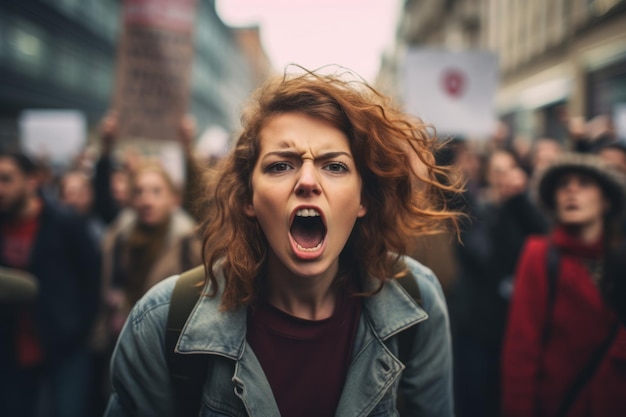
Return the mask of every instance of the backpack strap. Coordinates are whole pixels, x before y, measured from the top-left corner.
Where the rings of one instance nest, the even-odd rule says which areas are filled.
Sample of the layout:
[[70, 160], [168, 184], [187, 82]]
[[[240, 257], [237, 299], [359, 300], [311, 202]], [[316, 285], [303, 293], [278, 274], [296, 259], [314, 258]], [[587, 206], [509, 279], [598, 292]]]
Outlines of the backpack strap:
[[[407, 363], [413, 342], [415, 339], [418, 325], [414, 325], [398, 334], [398, 357], [403, 364]], [[421, 306], [422, 304], [420, 288], [414, 275], [407, 270], [403, 276], [396, 280], [416, 302]], [[402, 390], [398, 390], [396, 401], [396, 408], [401, 416], [406, 415], [406, 401]]]
[[[399, 334], [399, 358], [404, 364], [408, 356], [414, 339], [417, 326], [412, 326]], [[397, 279], [398, 282], [417, 303], [421, 306], [421, 294], [420, 289], [414, 276], [409, 271], [405, 275]]]
[[542, 340], [542, 346], [545, 347], [550, 337], [552, 326], [552, 317], [556, 296], [556, 290], [558, 279], [560, 256], [559, 250], [558, 249], [551, 240], [549, 240], [547, 250], [546, 268], [547, 276], [548, 293], [547, 294], [546, 317], [543, 328], [541, 342]]
[[198, 285], [204, 280], [204, 265], [200, 265], [181, 274], [176, 282], [171, 298], [166, 330], [165, 351], [166, 360], [174, 392], [177, 415], [182, 417], [198, 415], [200, 407], [202, 390], [207, 373], [208, 361], [208, 356], [200, 354], [177, 354], [175, 348], [181, 333], [187, 321], [201, 294], [203, 287]]
[[608, 334], [599, 347], [597, 347], [590, 359], [577, 375], [576, 378], [567, 391], [558, 409], [556, 417], [565, 417], [582, 390], [595, 374], [597, 369], [612, 345], [618, 332], [619, 326], [617, 319], [610, 329]]
[[[177, 354], [175, 348], [183, 328], [187, 320], [200, 296], [202, 288], [196, 285], [204, 279], [204, 266], [201, 265], [180, 275], [173, 290], [167, 324], [165, 345], [166, 353], [166, 360], [175, 396], [177, 415], [182, 417], [197, 416], [200, 408], [202, 391], [209, 364], [208, 355], [194, 354]], [[415, 336], [417, 326], [413, 326], [399, 334], [399, 359], [405, 363]], [[408, 271], [406, 274], [397, 280], [412, 298], [421, 306], [421, 293], [415, 277]], [[403, 401], [399, 398], [401, 405]]]

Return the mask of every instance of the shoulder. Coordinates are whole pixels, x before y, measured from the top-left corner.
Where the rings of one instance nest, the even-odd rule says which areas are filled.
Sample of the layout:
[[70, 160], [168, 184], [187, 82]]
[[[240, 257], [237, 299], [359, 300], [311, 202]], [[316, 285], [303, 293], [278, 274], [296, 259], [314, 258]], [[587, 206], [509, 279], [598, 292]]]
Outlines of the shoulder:
[[435, 301], [443, 300], [444, 297], [441, 285], [436, 275], [432, 270], [413, 258], [405, 257], [403, 259], [407, 267], [408, 272], [416, 279], [420, 293], [421, 299], [425, 306]]
[[187, 212], [182, 209], [178, 209], [173, 213], [171, 227], [172, 233], [176, 236], [190, 235], [195, 229], [196, 225], [195, 221]]
[[45, 220], [57, 222], [69, 222], [75, 219], [80, 219], [80, 216], [68, 208], [61, 205], [46, 198], [42, 197], [41, 200], [41, 215]]
[[141, 325], [147, 318], [151, 321], [162, 322], [164, 326], [169, 312], [169, 307], [173, 290], [180, 275], [176, 275], [165, 279], [152, 286], [134, 306], [129, 316], [128, 321], [135, 325]]
[[66, 207], [60, 205], [45, 198], [42, 198], [42, 203], [41, 220], [44, 227], [57, 228], [63, 228], [63, 235], [83, 229], [84, 231], [88, 230], [88, 223], [87, 218]]
[[530, 256], [533, 257], [544, 254], [547, 252], [549, 242], [549, 238], [547, 236], [539, 235], [531, 235], [526, 238], [522, 251], [522, 255], [526, 257]]

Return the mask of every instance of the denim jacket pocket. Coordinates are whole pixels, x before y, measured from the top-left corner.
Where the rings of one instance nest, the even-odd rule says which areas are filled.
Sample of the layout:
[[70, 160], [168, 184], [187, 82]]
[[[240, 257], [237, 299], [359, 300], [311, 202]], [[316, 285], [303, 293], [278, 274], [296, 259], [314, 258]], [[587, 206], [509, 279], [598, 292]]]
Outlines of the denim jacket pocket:
[[374, 408], [369, 415], [371, 417], [395, 417], [400, 416], [396, 408], [396, 402], [395, 395], [393, 395], [393, 390], [389, 390], [381, 400]]

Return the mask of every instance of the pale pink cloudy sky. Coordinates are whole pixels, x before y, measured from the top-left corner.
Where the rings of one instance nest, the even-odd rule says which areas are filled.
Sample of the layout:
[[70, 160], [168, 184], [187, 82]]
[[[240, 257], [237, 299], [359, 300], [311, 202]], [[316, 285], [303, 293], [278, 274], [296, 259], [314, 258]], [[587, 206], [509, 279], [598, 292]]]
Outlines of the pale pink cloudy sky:
[[330, 64], [336, 64], [352, 69], [368, 81], [373, 81], [377, 73], [383, 51], [392, 45], [399, 8], [399, 0], [216, 0], [218, 14], [228, 24], [234, 26], [257, 24], [261, 25], [261, 37], [267, 53], [277, 70], [282, 70], [288, 63], [296, 63], [310, 69]]

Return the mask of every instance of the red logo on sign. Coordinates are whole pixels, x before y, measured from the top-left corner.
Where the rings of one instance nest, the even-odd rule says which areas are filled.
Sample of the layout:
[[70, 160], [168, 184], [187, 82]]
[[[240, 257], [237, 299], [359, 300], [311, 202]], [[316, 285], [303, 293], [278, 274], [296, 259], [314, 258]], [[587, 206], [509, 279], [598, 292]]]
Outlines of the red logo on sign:
[[442, 81], [443, 87], [445, 92], [453, 98], [458, 98], [462, 96], [466, 88], [466, 78], [463, 72], [457, 69], [449, 69], [444, 71], [442, 77]]

